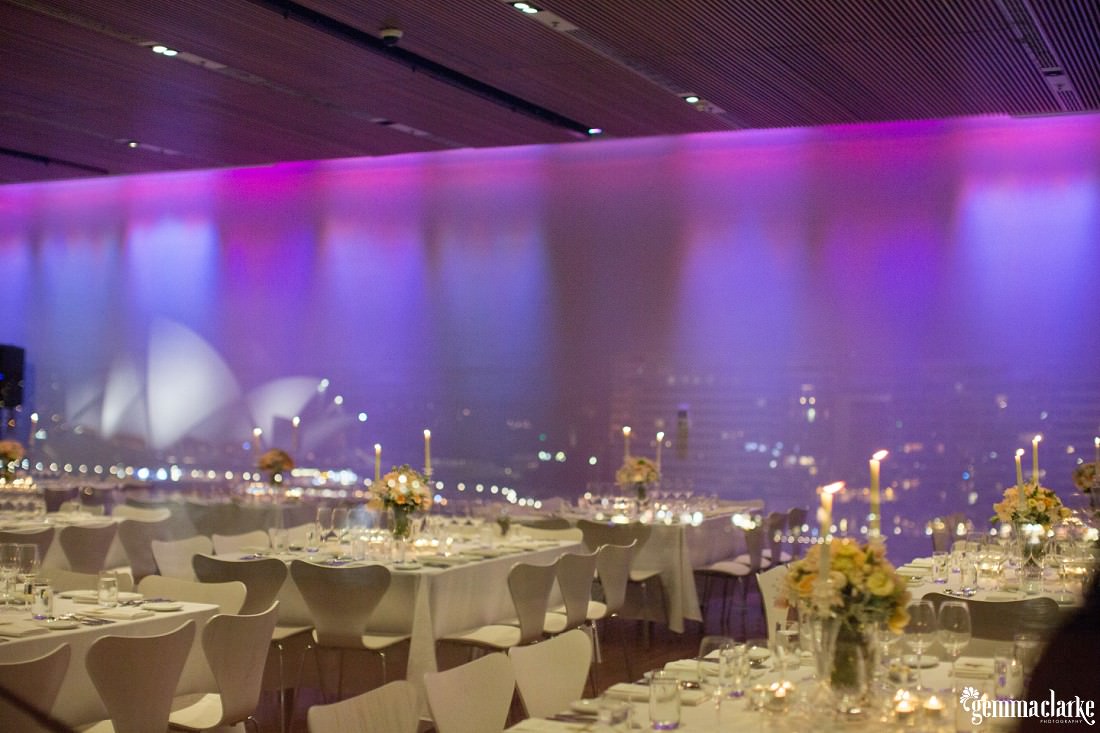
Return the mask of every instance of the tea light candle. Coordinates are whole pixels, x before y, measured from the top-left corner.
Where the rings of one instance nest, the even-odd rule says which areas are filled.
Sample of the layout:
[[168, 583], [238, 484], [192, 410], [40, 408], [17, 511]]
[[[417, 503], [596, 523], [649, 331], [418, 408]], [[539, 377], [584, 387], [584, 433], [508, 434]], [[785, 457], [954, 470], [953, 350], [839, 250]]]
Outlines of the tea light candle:
[[792, 687], [789, 682], [774, 682], [769, 686], [765, 706], [770, 710], [780, 712], [786, 710], [790, 700], [789, 695], [791, 691]]
[[1033, 448], [1033, 452], [1032, 479], [1035, 483], [1039, 483], [1039, 445], [1043, 436], [1036, 434], [1032, 440]]
[[624, 460], [630, 457], [630, 439], [632, 430], [630, 426], [623, 425], [622, 431], [624, 442]]
[[381, 444], [376, 443], [374, 446], [375, 459], [374, 464], [374, 479], [376, 482], [381, 480], [381, 460], [382, 448]]
[[424, 439], [424, 470], [426, 475], [431, 475], [431, 455], [430, 450], [431, 432], [428, 428], [423, 431]]
[[924, 703], [923, 708], [924, 715], [930, 719], [938, 719], [943, 715], [945, 708], [944, 702], [933, 693]]
[[895, 719], [899, 722], [905, 723], [913, 720], [916, 712], [916, 707], [914, 703], [910, 698], [906, 697], [898, 701], [894, 708]]

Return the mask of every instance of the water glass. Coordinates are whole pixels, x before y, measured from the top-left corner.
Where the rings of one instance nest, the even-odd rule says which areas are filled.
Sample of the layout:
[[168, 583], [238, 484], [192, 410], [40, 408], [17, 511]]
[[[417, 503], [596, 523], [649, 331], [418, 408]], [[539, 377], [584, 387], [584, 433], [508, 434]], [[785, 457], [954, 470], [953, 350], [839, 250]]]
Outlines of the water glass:
[[1042, 651], [1041, 640], [1037, 634], [1022, 632], [1014, 634], [1013, 643], [1013, 658], [1021, 670], [1024, 690], [1028, 687], [1033, 669], [1038, 661]]
[[935, 550], [932, 556], [932, 579], [934, 584], [947, 584], [950, 570], [950, 555], [947, 551], [941, 550]]
[[649, 714], [651, 725], [654, 730], [670, 730], [678, 728], [680, 723], [680, 709], [681, 705], [679, 680], [674, 674], [661, 670], [654, 670], [649, 677]]
[[98, 605], [102, 608], [111, 608], [118, 605], [118, 582], [117, 575], [112, 572], [99, 573], [98, 579], [97, 592]]
[[48, 619], [53, 616], [54, 604], [54, 593], [48, 582], [44, 579], [39, 578], [33, 585], [31, 610], [33, 619], [40, 620]]

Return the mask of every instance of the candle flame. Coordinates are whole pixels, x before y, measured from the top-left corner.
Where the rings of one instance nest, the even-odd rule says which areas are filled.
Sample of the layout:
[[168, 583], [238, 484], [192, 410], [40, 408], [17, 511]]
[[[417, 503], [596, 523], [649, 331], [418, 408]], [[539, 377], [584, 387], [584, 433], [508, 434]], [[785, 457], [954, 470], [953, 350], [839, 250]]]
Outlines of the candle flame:
[[292, 423], [293, 427], [298, 427], [301, 421], [300, 416], [294, 416], [292, 419]]
[[259, 437], [262, 435], [262, 429], [258, 427], [254, 427], [252, 432], [254, 436]]
[[1016, 457], [1022, 457], [1025, 453], [1024, 449], [1017, 449], [1016, 454], [1015, 452]]
[[822, 493], [835, 494], [839, 492], [845, 488], [845, 482], [839, 481], [822, 487]]
[[[662, 441], [664, 440], [665, 434], [663, 431], [659, 431], [657, 434], [656, 438], [658, 442]], [[1100, 445], [1100, 438], [1097, 438], [1097, 444]]]
[[[1095, 437], [1094, 439], [1094, 443], [1096, 447], [1100, 447], [1100, 437]], [[36, 419], [36, 415], [32, 415], [32, 419]]]
[[377, 454], [381, 453], [382, 448], [381, 444], [377, 443], [374, 446], [375, 453]]
[[423, 433], [425, 439], [430, 439], [431, 435], [431, 431], [428, 429], [424, 429]]
[[872, 457], [873, 460], [880, 461], [884, 459], [889, 455], [889, 451], [885, 450], [878, 450]]
[[624, 436], [630, 436], [632, 430], [630, 426], [626, 426], [624, 425], [622, 429], [622, 432]]
[[1033, 441], [1032, 439], [1033, 444], [1036, 444], [1042, 441], [1042, 434], [1038, 434], [1034, 436]]

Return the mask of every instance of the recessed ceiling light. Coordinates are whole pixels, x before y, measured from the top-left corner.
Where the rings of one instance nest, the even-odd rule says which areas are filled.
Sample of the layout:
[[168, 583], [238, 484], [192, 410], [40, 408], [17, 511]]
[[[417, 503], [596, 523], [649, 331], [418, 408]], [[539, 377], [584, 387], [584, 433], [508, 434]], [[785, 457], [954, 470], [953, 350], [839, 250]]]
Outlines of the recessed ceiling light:
[[593, 136], [599, 135], [603, 133], [603, 129], [598, 127], [592, 127], [587, 130], [588, 135]]
[[170, 57], [178, 55], [178, 51], [169, 47], [159, 44], [151, 47], [151, 50], [155, 53], [163, 55]]
[[126, 144], [129, 148], [133, 149], [139, 147], [139, 142], [134, 140], [129, 140]]
[[691, 94], [687, 94], [682, 96], [682, 98], [686, 103], [691, 104], [695, 104], [699, 103], [702, 99], [697, 95]]
[[512, 6], [523, 13], [530, 14], [536, 14], [540, 12], [540, 9], [526, 2], [513, 2]]

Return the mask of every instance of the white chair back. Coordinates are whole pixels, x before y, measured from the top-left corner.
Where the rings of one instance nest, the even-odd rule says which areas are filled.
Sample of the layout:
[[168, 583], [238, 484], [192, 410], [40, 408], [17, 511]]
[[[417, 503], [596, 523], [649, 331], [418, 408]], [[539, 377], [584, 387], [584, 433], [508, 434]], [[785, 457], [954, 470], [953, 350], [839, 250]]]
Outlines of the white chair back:
[[592, 587], [595, 576], [597, 557], [596, 552], [584, 554], [571, 553], [563, 555], [557, 561], [555, 574], [565, 607], [565, 622], [564, 629], [578, 628], [586, 623]]
[[509, 571], [508, 580], [509, 589], [518, 618], [520, 630], [519, 644], [529, 644], [539, 640], [543, 637], [547, 608], [556, 573], [556, 564], [542, 566], [523, 563], [518, 563]]
[[502, 653], [490, 653], [473, 661], [443, 672], [424, 674], [424, 684], [429, 706], [438, 733], [501, 733], [504, 729], [515, 688], [515, 678], [510, 660]]
[[166, 730], [174, 693], [194, 638], [195, 622], [190, 620], [171, 632], [154, 636], [104, 636], [92, 643], [87, 652], [85, 662], [88, 673], [104, 705], [116, 733], [147, 733]]
[[176, 540], [166, 540], [152, 539], [151, 544], [152, 551], [161, 576], [180, 578], [195, 581], [196, 577], [193, 571], [192, 560], [193, 556], [200, 553], [209, 554], [213, 552], [213, 545], [210, 539], [203, 535], [197, 535], [188, 538]]
[[222, 614], [238, 614], [243, 606], [247, 592], [245, 584], [239, 581], [212, 583], [204, 583], [177, 578], [152, 575], [144, 578], [137, 584], [137, 591], [147, 598], [165, 598], [173, 600], [217, 605]]
[[274, 603], [289, 573], [284, 561], [272, 557], [249, 560], [234, 560], [201, 554], [193, 556], [193, 569], [201, 583], [211, 583], [240, 581], [247, 587], [247, 594], [244, 606], [240, 609], [240, 614], [255, 614], [263, 612]]
[[318, 644], [326, 647], [359, 649], [363, 648], [362, 637], [366, 631], [367, 621], [390, 585], [390, 571], [383, 565], [371, 565], [347, 568], [322, 566], [294, 559], [291, 564], [290, 573], [308, 607], [315, 626], [315, 636]]
[[72, 525], [62, 527], [58, 533], [58, 539], [71, 569], [76, 572], [85, 573], [98, 573], [104, 569], [109, 551], [117, 533], [117, 524], [113, 521], [102, 524], [94, 525]]
[[327, 705], [315, 705], [309, 708], [307, 715], [308, 733], [362, 733], [367, 730], [373, 733], [417, 733], [419, 722], [419, 695], [415, 686], [407, 680], [398, 680], [343, 701]]
[[[45, 655], [19, 662], [0, 663], [0, 687], [41, 712], [49, 712], [53, 706], [70, 663], [71, 649], [68, 644], [63, 644]], [[0, 719], [8, 731], [34, 731], [43, 730], [23, 711], [0, 697]]]
[[624, 606], [634, 552], [638, 541], [633, 539], [628, 545], [609, 544], [601, 546], [597, 553], [597, 573], [603, 593], [605, 609], [605, 616], [613, 616]]
[[592, 657], [592, 641], [586, 632], [580, 629], [573, 629], [540, 643], [521, 647], [513, 647], [508, 652], [513, 668], [517, 688], [528, 716], [532, 718], [544, 718], [567, 709], [569, 703], [582, 697]]

